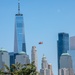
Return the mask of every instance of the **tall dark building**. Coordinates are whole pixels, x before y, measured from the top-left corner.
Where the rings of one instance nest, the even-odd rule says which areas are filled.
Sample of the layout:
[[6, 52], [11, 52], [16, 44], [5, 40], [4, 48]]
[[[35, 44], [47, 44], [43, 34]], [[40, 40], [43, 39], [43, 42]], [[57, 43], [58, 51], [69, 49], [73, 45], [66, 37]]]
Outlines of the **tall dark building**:
[[59, 33], [58, 35], [57, 48], [57, 53], [58, 57], [57, 55], [58, 59], [58, 72], [60, 68], [60, 57], [62, 53], [67, 53], [67, 52], [69, 49], [69, 34], [65, 33]]
[[10, 66], [13, 64], [15, 64], [16, 55], [19, 55], [19, 53], [10, 52], [9, 54], [10, 56]]
[[24, 29], [24, 25], [23, 14], [20, 13], [20, 0], [18, 0], [18, 14], [15, 15], [15, 30], [14, 43], [14, 51], [15, 53], [22, 52], [22, 51], [26, 52], [26, 47], [25, 38]]

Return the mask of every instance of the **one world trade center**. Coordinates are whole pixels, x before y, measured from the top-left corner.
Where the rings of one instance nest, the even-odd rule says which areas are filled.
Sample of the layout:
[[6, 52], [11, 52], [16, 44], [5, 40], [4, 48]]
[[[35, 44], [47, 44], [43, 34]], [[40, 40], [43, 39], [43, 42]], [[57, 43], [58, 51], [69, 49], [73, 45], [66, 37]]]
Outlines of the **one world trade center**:
[[14, 52], [16, 53], [23, 52], [21, 51], [26, 52], [26, 46], [25, 39], [24, 26], [23, 14], [20, 13], [20, 1], [18, 0], [18, 14], [15, 15], [15, 29], [14, 42]]

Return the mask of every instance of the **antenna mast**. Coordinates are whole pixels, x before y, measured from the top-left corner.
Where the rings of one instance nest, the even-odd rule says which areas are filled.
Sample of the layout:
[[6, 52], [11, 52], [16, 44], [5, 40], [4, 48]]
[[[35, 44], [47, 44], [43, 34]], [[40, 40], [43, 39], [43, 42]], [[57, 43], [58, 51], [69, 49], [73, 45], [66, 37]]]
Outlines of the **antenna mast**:
[[18, 0], [18, 14], [20, 14], [20, 0]]

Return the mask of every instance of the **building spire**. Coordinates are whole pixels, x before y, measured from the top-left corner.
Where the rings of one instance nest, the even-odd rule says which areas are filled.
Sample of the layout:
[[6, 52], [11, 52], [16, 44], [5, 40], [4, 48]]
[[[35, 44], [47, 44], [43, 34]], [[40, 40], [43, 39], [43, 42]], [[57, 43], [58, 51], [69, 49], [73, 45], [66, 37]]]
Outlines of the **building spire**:
[[20, 0], [18, 0], [18, 14], [20, 14]]

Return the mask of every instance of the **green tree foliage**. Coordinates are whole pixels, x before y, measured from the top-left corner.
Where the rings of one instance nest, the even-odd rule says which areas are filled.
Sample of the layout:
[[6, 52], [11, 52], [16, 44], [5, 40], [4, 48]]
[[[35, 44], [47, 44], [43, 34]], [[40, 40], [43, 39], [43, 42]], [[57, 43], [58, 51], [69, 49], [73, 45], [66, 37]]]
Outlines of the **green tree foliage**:
[[[12, 64], [10, 68], [6, 65], [5, 66], [8, 71], [7, 74], [14, 75], [36, 75], [37, 73], [36, 68], [34, 64], [34, 62], [30, 63], [32, 64], [25, 64], [23, 65], [19, 63], [13, 64]], [[3, 72], [1, 71], [0, 70], [0, 75], [1, 75], [1, 72], [3, 75]], [[4, 75], [5, 75], [6, 74], [4, 74]]]
[[4, 75], [3, 71], [4, 70], [0, 69], [0, 75]]

